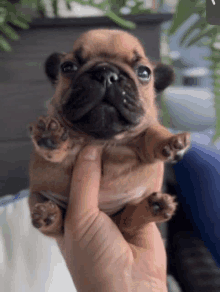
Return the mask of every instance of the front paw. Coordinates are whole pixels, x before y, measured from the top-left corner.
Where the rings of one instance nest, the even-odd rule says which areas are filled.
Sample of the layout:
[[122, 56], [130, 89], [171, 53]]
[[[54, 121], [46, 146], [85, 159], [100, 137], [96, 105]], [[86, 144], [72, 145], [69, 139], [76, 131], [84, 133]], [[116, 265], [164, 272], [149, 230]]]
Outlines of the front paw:
[[64, 127], [60, 125], [59, 121], [53, 117], [45, 116], [40, 116], [37, 121], [32, 123], [28, 125], [30, 135], [37, 151], [47, 160], [54, 162], [58, 162], [62, 161], [67, 154], [67, 150], [70, 146], [70, 141], [69, 137], [68, 132]]
[[158, 158], [166, 162], [170, 162], [175, 163], [179, 161], [183, 158], [183, 156], [189, 147], [190, 145], [190, 133], [186, 132], [182, 133], [180, 133], [173, 136], [166, 141], [160, 144], [158, 148], [155, 150], [155, 154], [156, 158]]

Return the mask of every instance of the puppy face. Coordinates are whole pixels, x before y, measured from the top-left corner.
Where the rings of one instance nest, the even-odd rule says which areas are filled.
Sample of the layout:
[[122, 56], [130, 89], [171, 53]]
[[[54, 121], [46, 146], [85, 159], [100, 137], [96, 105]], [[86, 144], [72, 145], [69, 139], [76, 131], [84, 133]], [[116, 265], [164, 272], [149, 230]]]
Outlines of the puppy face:
[[56, 91], [53, 97], [52, 102], [54, 109], [73, 130], [92, 136], [94, 138], [103, 140], [116, 138], [139, 132], [157, 120], [157, 112], [155, 102], [155, 94], [163, 90], [172, 82], [173, 76], [173, 71], [168, 66], [160, 65], [155, 68], [147, 57], [141, 44], [135, 37], [125, 31], [117, 30], [100, 29], [88, 31], [79, 37], [74, 44], [73, 51], [67, 54], [55, 53], [48, 58], [45, 65], [45, 70], [48, 77], [56, 87]]

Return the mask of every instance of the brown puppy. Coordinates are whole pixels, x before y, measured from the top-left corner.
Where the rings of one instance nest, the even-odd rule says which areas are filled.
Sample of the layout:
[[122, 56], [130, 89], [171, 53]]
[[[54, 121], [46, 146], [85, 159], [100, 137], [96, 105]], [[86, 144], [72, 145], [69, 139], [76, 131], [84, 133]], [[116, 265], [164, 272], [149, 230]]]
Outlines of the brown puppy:
[[117, 224], [122, 232], [132, 234], [145, 224], [149, 222], [162, 222], [170, 219], [177, 207], [172, 196], [161, 193], [164, 165], [166, 161], [178, 160], [190, 144], [188, 132], [174, 135], [158, 123], [158, 115], [155, 100], [155, 95], [171, 84], [174, 76], [172, 69], [168, 66], [160, 64], [155, 67], [146, 56], [143, 47], [135, 37], [125, 31], [117, 30], [98, 29], [89, 31], [83, 34], [74, 44], [72, 52], [67, 54], [55, 53], [48, 58], [45, 65], [46, 74], [55, 86], [56, 90], [48, 109], [48, 116], [42, 116], [35, 122], [30, 125], [30, 132], [35, 148], [32, 154], [30, 164], [30, 194], [29, 203], [33, 225], [46, 235], [54, 237], [63, 231], [63, 222], [68, 201], [72, 171], [76, 157], [82, 148], [88, 144], [103, 145], [102, 160], [102, 176], [100, 190], [99, 208], [110, 216]]

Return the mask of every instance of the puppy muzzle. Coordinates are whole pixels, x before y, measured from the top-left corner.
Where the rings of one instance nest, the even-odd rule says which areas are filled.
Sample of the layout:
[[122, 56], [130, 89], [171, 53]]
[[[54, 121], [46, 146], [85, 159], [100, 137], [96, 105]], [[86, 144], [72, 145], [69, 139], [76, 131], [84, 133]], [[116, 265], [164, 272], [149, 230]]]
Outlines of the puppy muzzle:
[[140, 120], [144, 113], [142, 106], [138, 97], [138, 92], [136, 84], [129, 74], [113, 65], [108, 63], [101, 63], [94, 65], [86, 71], [81, 73], [73, 82], [67, 98], [62, 107], [62, 116], [69, 121], [73, 127], [73, 129], [79, 130], [92, 136], [99, 139], [107, 139], [111, 138], [115, 135], [125, 131], [139, 124]]

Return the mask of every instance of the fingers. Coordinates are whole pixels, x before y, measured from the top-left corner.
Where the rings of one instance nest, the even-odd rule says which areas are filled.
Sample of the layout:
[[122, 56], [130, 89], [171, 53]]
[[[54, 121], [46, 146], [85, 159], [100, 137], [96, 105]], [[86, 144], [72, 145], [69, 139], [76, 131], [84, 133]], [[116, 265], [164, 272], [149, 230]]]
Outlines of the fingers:
[[73, 217], [78, 219], [80, 215], [92, 209], [99, 211], [98, 210], [98, 200], [100, 183], [101, 173], [101, 146], [88, 146], [83, 149], [79, 155], [73, 170], [69, 202], [66, 216], [66, 220], [73, 223]]

